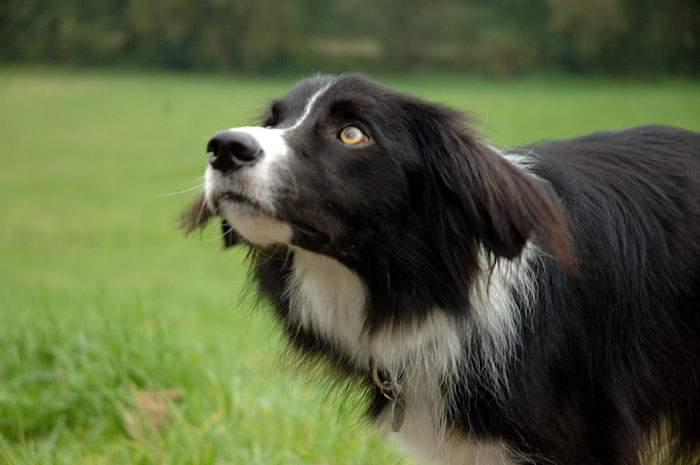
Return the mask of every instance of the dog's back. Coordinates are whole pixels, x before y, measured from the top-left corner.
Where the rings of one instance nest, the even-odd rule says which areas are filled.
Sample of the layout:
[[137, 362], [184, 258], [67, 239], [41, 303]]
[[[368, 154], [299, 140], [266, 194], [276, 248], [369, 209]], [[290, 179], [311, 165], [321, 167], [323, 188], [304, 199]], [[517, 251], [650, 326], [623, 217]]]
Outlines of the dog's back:
[[[598, 133], [577, 139], [537, 144], [526, 149], [536, 158], [532, 171], [550, 182], [562, 201], [569, 216], [577, 260], [577, 278], [567, 277], [551, 263], [541, 265], [540, 276], [549, 284], [540, 288], [540, 307], [534, 317], [540, 341], [544, 331], [549, 333], [550, 348], [526, 343], [523, 358], [554, 372], [552, 390], [570, 393], [555, 409], [577, 411], [562, 431], [561, 447], [593, 451], [592, 461], [612, 462], [619, 453], [634, 455], [640, 446], [640, 432], [653, 431], [662, 443], [670, 441], [680, 456], [698, 459], [700, 440], [700, 133], [662, 126], [646, 126], [615, 132]], [[577, 362], [570, 366], [571, 353]]]

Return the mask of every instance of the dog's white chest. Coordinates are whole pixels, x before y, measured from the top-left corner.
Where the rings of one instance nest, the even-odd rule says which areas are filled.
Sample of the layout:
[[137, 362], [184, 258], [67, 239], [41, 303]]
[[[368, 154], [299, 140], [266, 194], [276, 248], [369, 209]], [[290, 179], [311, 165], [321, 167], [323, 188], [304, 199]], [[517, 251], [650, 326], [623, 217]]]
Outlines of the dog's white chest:
[[391, 410], [389, 405], [378, 419], [379, 426], [400, 449], [418, 459], [418, 463], [434, 465], [514, 465], [518, 463], [503, 443], [495, 441], [483, 441], [447, 429], [442, 415], [444, 411], [444, 401], [439, 386], [417, 373], [412, 378], [406, 378], [404, 386], [405, 417], [401, 428], [397, 433], [391, 430]]
[[331, 258], [298, 249], [295, 253], [293, 270], [288, 287], [290, 302], [290, 318], [306, 330], [332, 344], [361, 369], [369, 369], [369, 361], [371, 357], [382, 367], [396, 373], [401, 371], [405, 377], [402, 382], [403, 421], [398, 432], [391, 432], [391, 402], [378, 419], [379, 427], [403, 449], [428, 464], [449, 465], [514, 465], [505, 447], [501, 443], [479, 441], [446, 430], [444, 419], [445, 403], [440, 384], [443, 375], [459, 369], [462, 347], [459, 330], [441, 310], [437, 309], [417, 325], [377, 332], [370, 337], [364, 330], [367, 293], [364, 285], [356, 274]]

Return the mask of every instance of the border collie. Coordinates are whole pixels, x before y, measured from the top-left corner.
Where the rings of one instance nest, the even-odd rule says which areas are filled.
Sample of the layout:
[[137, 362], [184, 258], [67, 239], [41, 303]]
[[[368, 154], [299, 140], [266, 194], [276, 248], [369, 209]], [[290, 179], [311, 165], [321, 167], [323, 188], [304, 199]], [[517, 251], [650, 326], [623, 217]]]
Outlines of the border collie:
[[226, 129], [209, 140], [204, 192], [183, 215], [184, 229], [193, 230], [218, 215], [228, 247], [242, 241], [252, 249], [251, 275], [261, 295], [270, 300], [293, 346], [313, 360], [327, 360], [344, 378], [359, 381], [368, 391], [369, 418], [427, 463], [456, 464], [700, 464], [700, 133], [663, 126], [646, 126], [530, 145], [510, 150], [499, 149], [479, 138], [457, 111], [392, 90], [357, 74], [309, 77], [271, 104], [262, 126]]

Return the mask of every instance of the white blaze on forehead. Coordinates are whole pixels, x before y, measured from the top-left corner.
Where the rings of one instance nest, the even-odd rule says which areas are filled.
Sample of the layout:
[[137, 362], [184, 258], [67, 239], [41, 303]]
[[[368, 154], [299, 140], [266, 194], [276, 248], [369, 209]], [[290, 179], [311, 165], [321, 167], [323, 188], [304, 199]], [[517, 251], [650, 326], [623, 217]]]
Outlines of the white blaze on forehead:
[[311, 113], [315, 103], [321, 95], [323, 95], [331, 86], [335, 80], [331, 80], [313, 94], [310, 97], [307, 101], [304, 110], [298, 120], [288, 129], [291, 130], [296, 128], [300, 126], [307, 118]]
[[331, 81], [312, 94], [308, 99], [302, 113], [292, 126], [282, 129], [258, 127], [241, 127], [228, 129], [232, 132], [240, 132], [245, 133], [253, 137], [259, 144], [263, 152], [263, 163], [265, 157], [274, 157], [287, 155], [289, 152], [289, 148], [284, 137], [285, 133], [300, 127], [313, 111], [315, 103], [324, 92], [332, 85], [333, 81]]

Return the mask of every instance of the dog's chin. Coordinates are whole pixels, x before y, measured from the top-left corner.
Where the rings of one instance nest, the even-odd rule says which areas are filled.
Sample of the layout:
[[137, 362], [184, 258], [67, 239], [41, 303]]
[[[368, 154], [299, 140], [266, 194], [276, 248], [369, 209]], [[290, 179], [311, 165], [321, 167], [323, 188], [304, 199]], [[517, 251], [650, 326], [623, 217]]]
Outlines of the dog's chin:
[[261, 247], [268, 247], [277, 244], [290, 245], [293, 235], [293, 229], [290, 224], [274, 217], [265, 211], [248, 202], [224, 198], [217, 202], [217, 209], [219, 214], [228, 221], [237, 233], [250, 244]]
[[264, 248], [276, 245], [282, 245], [295, 248], [300, 248], [322, 253], [329, 253], [333, 242], [330, 237], [307, 223], [283, 218], [271, 212], [260, 204], [238, 193], [227, 192], [213, 196], [208, 196], [207, 202], [211, 209], [229, 224], [238, 235], [251, 245]]

